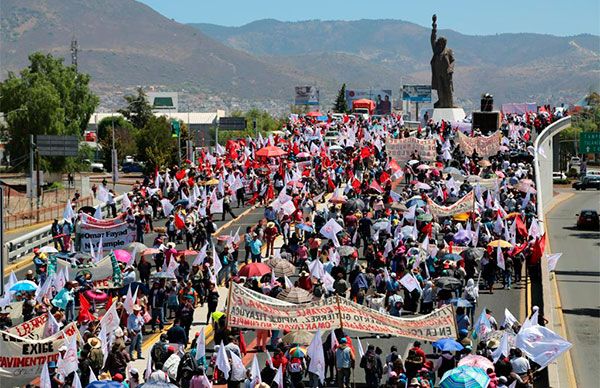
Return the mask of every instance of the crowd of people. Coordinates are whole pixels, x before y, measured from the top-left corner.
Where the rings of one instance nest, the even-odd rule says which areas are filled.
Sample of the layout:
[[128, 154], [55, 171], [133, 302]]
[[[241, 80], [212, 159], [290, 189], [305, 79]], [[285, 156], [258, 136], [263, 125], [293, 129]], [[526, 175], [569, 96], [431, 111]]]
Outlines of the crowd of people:
[[[537, 222], [532, 143], [535, 132], [555, 118], [548, 109], [541, 114], [509, 115], [503, 118], [500, 144], [492, 155], [467, 154], [458, 144], [458, 131], [471, 138], [483, 136], [476, 128], [431, 120], [414, 132], [407, 129], [399, 116], [389, 115], [371, 121], [350, 116], [318, 122], [314, 118], [291, 116], [282, 135], [242, 139], [199, 153], [198, 158], [146, 176], [125, 193], [117, 212], [116, 194], [103, 183], [95, 189], [97, 198], [111, 209], [112, 216], [127, 222], [136, 233], [136, 242], [127, 247], [132, 259], [118, 263], [123, 282], [113, 289], [98, 289], [86, 273], [71, 280], [47, 273], [51, 256], [80, 265], [90, 259], [77, 232], [82, 219], [75, 204], [62, 224], [56, 221], [52, 227], [56, 252], [34, 250], [33, 269], [24, 278], [38, 285], [33, 291], [9, 291], [18, 279], [10, 280], [0, 316], [0, 330], [16, 325], [9, 317], [10, 304], [21, 302], [24, 322], [47, 313], [59, 327], [77, 321], [81, 338], [78, 371], [63, 375], [60, 362], [47, 364], [52, 387], [86, 386], [93, 380], [113, 380], [133, 388], [145, 382], [169, 382], [182, 387], [205, 387], [222, 383], [234, 387], [318, 387], [328, 383], [349, 388], [353, 368], [363, 368], [367, 387], [434, 387], [448, 372], [472, 365], [465, 362], [479, 355], [489, 363], [483, 373], [490, 387], [531, 386], [537, 366], [513, 342], [522, 325], [509, 313], [499, 325], [489, 309], [476, 314], [481, 292], [495, 293], [499, 287], [509, 289], [539, 274], [544, 237]], [[384, 349], [370, 345], [365, 350], [340, 328], [324, 339], [326, 382], [307, 369], [311, 359], [302, 343], [284, 343], [285, 331], [256, 330], [259, 350], [273, 352], [259, 370], [235, 363], [247, 353], [243, 329], [228, 327], [226, 315], [219, 313], [220, 289], [232, 280], [274, 299], [286, 288], [297, 287], [309, 292], [314, 300], [338, 295], [396, 317], [427, 314], [447, 304], [455, 304], [458, 335], [449, 346], [435, 343], [427, 354], [418, 340], [405, 355], [394, 344], [384, 356]], [[417, 150], [406, 160], [397, 160], [386, 150], [386, 138], [400, 139], [408, 137], [436, 140], [435, 160], [425, 160]], [[218, 234], [215, 219], [233, 218], [246, 206], [264, 207], [263, 219], [234, 233]], [[272, 278], [270, 273], [252, 277], [239, 275], [244, 264], [287, 260], [296, 268], [295, 275]], [[214, 326], [214, 352], [204, 352], [198, 342], [202, 336], [192, 334], [195, 310], [208, 306], [201, 323]], [[143, 359], [142, 342], [144, 335], [161, 330], [160, 340], [152, 346], [145, 370], [132, 367], [134, 359]], [[117, 330], [101, 335], [102, 318], [112, 307], [120, 317]], [[451, 206], [472, 195], [471, 206], [461, 213], [445, 216], [434, 209]], [[543, 312], [537, 311], [524, 325], [544, 324]], [[512, 338], [510, 349], [498, 354], [504, 332]], [[323, 227], [332, 220], [342, 229], [332, 235], [323, 232]], [[410, 290], [402, 280], [409, 273], [418, 285]], [[90, 292], [105, 296], [102, 301], [89, 300]], [[334, 143], [324, 140], [332, 130], [337, 134]], [[223, 370], [222, 354], [231, 370]], [[90, 215], [102, 219], [98, 210]]]

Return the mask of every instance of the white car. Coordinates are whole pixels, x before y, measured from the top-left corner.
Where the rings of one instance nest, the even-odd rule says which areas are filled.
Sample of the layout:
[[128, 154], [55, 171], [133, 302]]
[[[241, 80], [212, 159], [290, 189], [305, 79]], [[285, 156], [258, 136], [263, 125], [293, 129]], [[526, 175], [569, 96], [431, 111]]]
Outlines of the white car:
[[581, 159], [578, 157], [572, 157], [569, 162], [569, 167], [572, 168], [576, 168], [580, 166], [581, 164]]
[[553, 172], [553, 181], [556, 182], [558, 180], [562, 180], [566, 179], [566, 174], [561, 172]]

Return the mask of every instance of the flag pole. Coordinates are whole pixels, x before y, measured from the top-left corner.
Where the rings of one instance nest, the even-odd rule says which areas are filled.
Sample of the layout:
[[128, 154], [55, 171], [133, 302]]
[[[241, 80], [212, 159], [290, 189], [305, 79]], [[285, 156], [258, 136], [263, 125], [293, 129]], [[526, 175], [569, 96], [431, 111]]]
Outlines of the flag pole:
[[226, 327], [229, 331], [230, 325], [229, 326], [230, 319], [231, 300], [233, 279], [230, 278], [229, 283], [229, 287], [227, 300], [226, 313]]
[[338, 308], [339, 317], [340, 323], [340, 327], [343, 331], [343, 323], [340, 304], [339, 297], [339, 296], [336, 292], [336, 300]]

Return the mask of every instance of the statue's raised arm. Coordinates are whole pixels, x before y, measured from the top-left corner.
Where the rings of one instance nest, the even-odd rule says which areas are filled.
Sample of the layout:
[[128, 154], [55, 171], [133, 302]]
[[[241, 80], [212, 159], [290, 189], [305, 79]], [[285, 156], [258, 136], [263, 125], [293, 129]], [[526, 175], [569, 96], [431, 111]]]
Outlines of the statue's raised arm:
[[432, 25], [431, 42], [431, 46], [433, 51], [435, 52], [435, 43], [437, 36], [437, 17], [435, 13], [432, 17]]

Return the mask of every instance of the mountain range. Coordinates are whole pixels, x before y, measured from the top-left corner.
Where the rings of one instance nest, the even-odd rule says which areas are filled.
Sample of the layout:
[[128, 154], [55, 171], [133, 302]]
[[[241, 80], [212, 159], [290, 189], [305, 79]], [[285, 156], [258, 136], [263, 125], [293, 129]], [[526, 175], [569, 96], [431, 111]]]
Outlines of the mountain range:
[[[101, 95], [102, 109], [113, 109], [123, 105], [122, 94], [141, 84], [149, 89], [180, 91], [183, 109], [248, 108], [254, 105], [280, 114], [288, 110], [295, 85], [319, 85], [324, 109], [328, 109], [342, 82], [353, 88], [391, 88], [396, 95], [402, 83], [429, 83], [431, 50], [429, 40], [430, 28], [398, 20], [326, 21], [285, 22], [261, 20], [239, 27], [226, 27], [208, 24], [185, 25], [165, 17], [142, 3], [132, 0], [3, 0], [0, 4], [0, 41], [1, 78], [27, 65], [27, 56], [34, 51], [48, 52], [70, 61], [69, 45], [74, 36], [78, 42], [78, 69], [92, 75], [92, 88]], [[482, 91], [493, 93], [497, 102], [528, 101], [559, 103], [574, 101], [593, 88], [597, 88], [600, 72], [600, 37], [593, 35], [562, 37], [534, 34], [502, 34], [491, 36], [467, 36], [451, 30], [441, 30], [440, 35], [445, 35], [457, 58], [454, 84], [457, 101], [466, 108], [473, 107]], [[443, 14], [437, 24], [443, 26]]]

